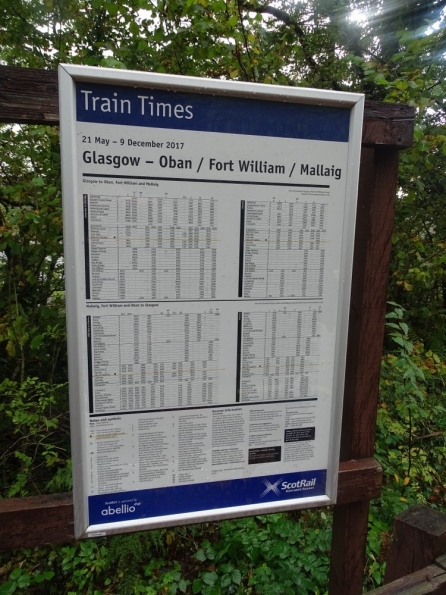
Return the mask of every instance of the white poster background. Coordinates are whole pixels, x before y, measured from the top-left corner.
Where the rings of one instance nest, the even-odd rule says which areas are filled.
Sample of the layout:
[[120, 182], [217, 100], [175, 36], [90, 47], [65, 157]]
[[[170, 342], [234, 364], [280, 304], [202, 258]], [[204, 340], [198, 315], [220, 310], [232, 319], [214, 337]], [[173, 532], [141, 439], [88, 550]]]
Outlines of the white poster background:
[[[74, 457], [76, 536], [86, 536], [283, 509], [313, 506], [335, 501], [336, 483], [358, 163], [360, 112], [352, 115], [349, 143], [75, 122], [73, 80], [79, 77], [110, 83], [116, 72], [65, 66], [61, 73], [61, 111], [64, 181], [64, 217], [67, 267], [70, 380]], [[102, 523], [88, 521], [88, 496], [131, 494], [136, 491], [285, 474], [327, 469], [326, 496], [305, 497], [301, 492], [292, 500], [221, 507], [210, 501], [209, 509], [130, 519], [140, 501], [109, 500]], [[285, 242], [292, 260], [295, 244], [308, 249], [305, 263], [283, 264]], [[202, 247], [198, 269], [196, 260], [188, 265], [186, 247]], [[173, 77], [148, 76], [147, 83], [170, 87]], [[341, 98], [347, 106], [362, 107], [361, 97], [349, 94]], [[305, 101], [324, 98], [324, 92], [303, 90]], [[201, 87], [201, 80], [174, 81], [178, 85]], [[164, 387], [149, 391], [154, 373]], [[180, 372], [177, 362], [183, 358], [186, 340], [188, 357]], [[268, 374], [256, 375], [256, 366], [263, 369], [268, 364]], [[250, 86], [241, 85], [239, 92], [249, 96]], [[116, 84], [131, 84], [134, 73]], [[156, 246], [156, 278], [151, 253]], [[211, 81], [226, 90], [236, 87]], [[288, 327], [299, 328], [298, 338]], [[262, 241], [272, 248], [265, 252]]]

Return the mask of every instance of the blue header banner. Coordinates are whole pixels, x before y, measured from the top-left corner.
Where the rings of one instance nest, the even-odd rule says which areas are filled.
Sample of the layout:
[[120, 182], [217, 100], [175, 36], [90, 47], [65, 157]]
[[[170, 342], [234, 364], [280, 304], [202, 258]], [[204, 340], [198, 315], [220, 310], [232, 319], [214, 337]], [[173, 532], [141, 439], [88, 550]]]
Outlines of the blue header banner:
[[211, 132], [325, 141], [348, 142], [349, 134], [350, 109], [295, 103], [178, 92], [163, 90], [76, 82], [77, 121], [128, 126]]
[[89, 497], [89, 520], [91, 525], [147, 518], [223, 508], [265, 503], [278, 502], [286, 500], [325, 495], [326, 477], [326, 470], [310, 471], [198, 484], [97, 495]]

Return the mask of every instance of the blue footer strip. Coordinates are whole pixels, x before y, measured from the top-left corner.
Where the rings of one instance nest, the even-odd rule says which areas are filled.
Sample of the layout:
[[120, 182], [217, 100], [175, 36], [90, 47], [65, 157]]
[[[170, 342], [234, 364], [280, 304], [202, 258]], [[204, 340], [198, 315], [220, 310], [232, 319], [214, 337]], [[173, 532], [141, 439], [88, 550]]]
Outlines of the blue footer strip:
[[161, 516], [255, 504], [278, 502], [286, 500], [326, 495], [326, 470], [310, 471], [206, 483], [96, 495], [88, 497], [90, 525], [156, 517]]

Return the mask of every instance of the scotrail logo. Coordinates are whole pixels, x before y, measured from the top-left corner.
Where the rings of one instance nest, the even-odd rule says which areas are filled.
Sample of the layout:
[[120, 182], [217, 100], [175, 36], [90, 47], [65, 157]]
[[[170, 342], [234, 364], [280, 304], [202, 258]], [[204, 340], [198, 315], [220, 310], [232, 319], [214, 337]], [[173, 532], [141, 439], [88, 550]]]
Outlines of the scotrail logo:
[[265, 478], [261, 480], [265, 486], [265, 490], [262, 493], [260, 497], [264, 497], [266, 495], [271, 492], [278, 496], [280, 495], [279, 485], [283, 478], [279, 478], [276, 482], [272, 483], [267, 479]]
[[316, 484], [316, 477], [309, 480], [303, 479], [293, 482], [283, 481], [281, 485], [281, 490], [287, 493], [301, 491], [310, 489], [315, 488]]
[[308, 480], [302, 479], [295, 481], [283, 481], [282, 477], [272, 483], [266, 478], [261, 479], [266, 488], [259, 497], [263, 497], [272, 492], [277, 496], [285, 494], [309, 490], [310, 490], [316, 487], [316, 477]]

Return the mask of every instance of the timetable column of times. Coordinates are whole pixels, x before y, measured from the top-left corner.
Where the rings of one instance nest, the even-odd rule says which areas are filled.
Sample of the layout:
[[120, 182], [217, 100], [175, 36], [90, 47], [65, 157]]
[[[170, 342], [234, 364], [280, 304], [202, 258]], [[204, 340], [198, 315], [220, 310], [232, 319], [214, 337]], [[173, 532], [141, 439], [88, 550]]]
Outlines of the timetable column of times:
[[322, 203], [305, 203], [273, 201], [246, 201], [245, 230], [245, 254], [244, 297], [253, 298], [322, 298], [323, 292], [326, 240], [327, 234], [325, 226], [327, 205]]
[[276, 400], [317, 397], [317, 383], [321, 362], [321, 308], [311, 308], [304, 310], [287, 310], [260, 312], [244, 312], [242, 325], [243, 335], [241, 366], [241, 401], [249, 401]]
[[105, 413], [163, 408], [190, 407], [201, 405], [211, 405], [218, 399], [219, 385], [220, 331], [220, 313], [216, 310], [199, 314], [130, 314], [92, 316], [93, 367], [93, 405], [91, 413]]
[[217, 222], [216, 201], [212, 198], [207, 199], [186, 197], [178, 198], [162, 197], [93, 195], [83, 195], [88, 207], [83, 209], [89, 221], [85, 224], [85, 243], [89, 248], [87, 274], [88, 299], [103, 301], [148, 300], [210, 299], [216, 297], [217, 245]]

